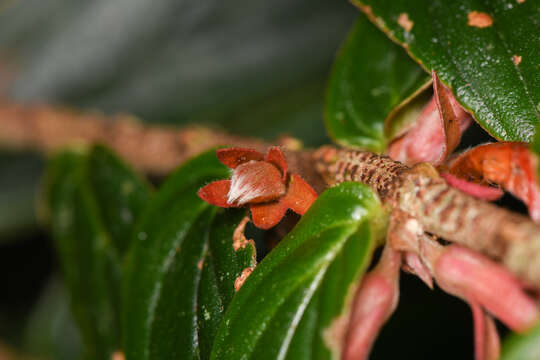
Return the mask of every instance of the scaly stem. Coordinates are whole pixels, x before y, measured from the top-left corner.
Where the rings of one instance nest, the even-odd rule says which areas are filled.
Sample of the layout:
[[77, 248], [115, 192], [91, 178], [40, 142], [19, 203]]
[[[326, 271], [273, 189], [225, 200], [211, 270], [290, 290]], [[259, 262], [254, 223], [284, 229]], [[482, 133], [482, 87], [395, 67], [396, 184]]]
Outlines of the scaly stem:
[[332, 184], [347, 181], [358, 181], [369, 185], [387, 207], [400, 210], [419, 221], [425, 231], [450, 241], [462, 244], [498, 260], [513, 273], [536, 288], [540, 288], [540, 226], [526, 217], [469, 196], [448, 185], [444, 179], [412, 169], [387, 157], [366, 152], [350, 150], [341, 150], [331, 147], [323, 147], [315, 153], [316, 166], [328, 183]]

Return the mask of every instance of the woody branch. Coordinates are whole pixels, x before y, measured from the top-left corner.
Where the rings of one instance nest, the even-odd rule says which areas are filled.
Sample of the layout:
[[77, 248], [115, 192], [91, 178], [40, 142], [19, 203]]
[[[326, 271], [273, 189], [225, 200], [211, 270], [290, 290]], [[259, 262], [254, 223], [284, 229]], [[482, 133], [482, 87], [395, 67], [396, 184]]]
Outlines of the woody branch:
[[[286, 157], [292, 171], [301, 175], [318, 191], [343, 181], [358, 181], [369, 185], [377, 194], [389, 211], [399, 210], [416, 219], [425, 231], [449, 241], [465, 245], [498, 260], [512, 272], [535, 288], [540, 290], [540, 226], [526, 217], [469, 196], [451, 187], [434, 172], [409, 167], [386, 157], [366, 152], [342, 149], [326, 146], [314, 151], [300, 149], [294, 139], [286, 138], [277, 142], [287, 149]], [[257, 139], [234, 136], [221, 131], [202, 127], [190, 127], [182, 129], [171, 127], [143, 125], [132, 116], [124, 115], [108, 116], [98, 113], [81, 113], [62, 108], [47, 106], [24, 106], [5, 102], [0, 104], [0, 146], [9, 149], [31, 149], [46, 153], [53, 152], [63, 147], [101, 143], [108, 145], [133, 166], [142, 171], [155, 174], [165, 174], [189, 158], [212, 147], [223, 145], [247, 147], [263, 151], [272, 144]]]

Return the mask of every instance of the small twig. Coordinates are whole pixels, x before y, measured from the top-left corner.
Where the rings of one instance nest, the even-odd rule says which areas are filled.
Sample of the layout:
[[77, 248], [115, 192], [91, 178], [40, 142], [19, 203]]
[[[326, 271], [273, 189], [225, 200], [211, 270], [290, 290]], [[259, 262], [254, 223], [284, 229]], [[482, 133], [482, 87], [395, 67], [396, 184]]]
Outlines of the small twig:
[[23, 149], [31, 149], [46, 153], [50, 153], [69, 146], [83, 146], [95, 143], [103, 143], [112, 148], [139, 170], [158, 175], [166, 174], [186, 160], [210, 148], [221, 145], [231, 145], [254, 148], [264, 152], [271, 144], [257, 139], [233, 136], [221, 131], [200, 126], [193, 126], [180, 129], [169, 126], [145, 126], [133, 116], [123, 114], [110, 116], [97, 112], [78, 112], [65, 108], [42, 105], [27, 106], [10, 103], [0, 103], [0, 143], [4, 148]]

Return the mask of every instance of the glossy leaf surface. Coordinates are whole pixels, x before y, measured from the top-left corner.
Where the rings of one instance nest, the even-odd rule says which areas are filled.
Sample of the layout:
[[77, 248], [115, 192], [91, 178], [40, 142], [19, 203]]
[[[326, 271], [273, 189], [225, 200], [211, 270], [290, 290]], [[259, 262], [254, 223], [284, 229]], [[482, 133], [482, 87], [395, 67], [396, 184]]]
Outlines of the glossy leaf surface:
[[[537, 159], [540, 155], [540, 126], [537, 126], [536, 129], [535, 138], [534, 136], [533, 141], [531, 144], [531, 152], [536, 155]], [[540, 166], [538, 166], [536, 170], [537, 170], [538, 177], [540, 178]]]
[[137, 218], [149, 199], [151, 194], [150, 186], [146, 181], [139, 177], [119, 159], [103, 146], [95, 146], [90, 154], [88, 162], [88, 179], [104, 223], [118, 252], [123, 255], [129, 246], [133, 226]]
[[24, 329], [23, 346], [25, 352], [35, 357], [59, 360], [78, 360], [82, 359], [82, 347], [80, 334], [75, 323], [69, 304], [69, 295], [65, 286], [57, 276], [54, 276], [48, 283], [42, 292], [38, 301], [30, 314], [28, 314], [28, 319]]
[[341, 145], [363, 148], [378, 152], [383, 151], [388, 140], [385, 134], [385, 120], [400, 103], [409, 101], [430, 81], [430, 77], [416, 64], [406, 54], [399, 46], [389, 41], [364, 17], [360, 17], [351, 31], [334, 64], [327, 91], [325, 110], [326, 126], [331, 137]]
[[429, 71], [434, 70], [442, 81], [450, 87], [458, 100], [492, 136], [505, 141], [531, 141], [539, 115], [540, 93], [540, 37], [533, 35], [540, 33], [540, 3], [536, 1], [521, 1], [499, 0], [490, 1], [468, 0], [447, 1], [399, 0], [353, 0], [357, 5], [391, 38], [406, 48], [410, 55]]
[[134, 234], [134, 245], [127, 260], [123, 305], [124, 350], [128, 359], [187, 359], [208, 358], [215, 333], [223, 313], [234, 293], [234, 281], [244, 268], [254, 266], [254, 249], [250, 244], [235, 252], [232, 241], [233, 231], [245, 214], [243, 210], [219, 210], [201, 200], [197, 195], [198, 189], [211, 181], [229, 176], [227, 168], [218, 161], [214, 151], [210, 151], [188, 162], [171, 175], [152, 200], [137, 225]]
[[540, 358], [540, 326], [538, 325], [524, 334], [513, 334], [506, 339], [503, 345], [501, 360], [532, 360]]
[[65, 281], [70, 293], [72, 310], [83, 339], [85, 354], [90, 359], [108, 359], [118, 345], [119, 339], [117, 311], [115, 307], [115, 292], [119, 285], [120, 267], [117, 254], [113, 247], [109, 236], [99, 216], [96, 202], [88, 188], [84, 185], [85, 175], [85, 156], [71, 153], [64, 153], [56, 157], [49, 166], [48, 175], [48, 201], [52, 231], [58, 251]]
[[54, 237], [59, 251], [61, 264], [70, 294], [76, 320], [80, 328], [87, 356], [98, 359], [110, 358], [110, 352], [120, 348], [120, 313], [121, 257], [128, 246], [134, 220], [142, 210], [150, 196], [150, 187], [107, 149], [98, 145], [87, 154], [64, 153], [58, 156], [51, 163], [48, 174], [48, 208]]
[[227, 312], [217, 335], [212, 353], [212, 359], [326, 359], [339, 354], [343, 326], [346, 321], [353, 292], [369, 262], [375, 242], [376, 231], [368, 218], [381, 215], [378, 201], [366, 186], [355, 183], [344, 183], [323, 193], [295, 227], [267, 257], [258, 265], [234, 298]]

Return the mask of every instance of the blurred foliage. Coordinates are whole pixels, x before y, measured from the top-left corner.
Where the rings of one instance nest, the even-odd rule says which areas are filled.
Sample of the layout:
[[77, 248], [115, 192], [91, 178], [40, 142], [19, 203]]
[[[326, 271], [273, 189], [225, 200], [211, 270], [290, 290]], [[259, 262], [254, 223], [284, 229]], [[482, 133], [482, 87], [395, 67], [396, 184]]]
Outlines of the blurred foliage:
[[[146, 122], [179, 124], [194, 123], [211, 123], [236, 133], [273, 138], [285, 132], [298, 137], [310, 146], [327, 141], [322, 120], [322, 105], [326, 80], [333, 57], [357, 12], [345, 1], [323, 0], [280, 0], [272, 2], [257, 2], [242, 0], [223, 2], [214, 0], [190, 1], [97, 0], [93, 1], [51, 0], [0, 1], [0, 86], [8, 96], [20, 101], [65, 104], [84, 109], [99, 109], [107, 113], [124, 112], [133, 113]], [[35, 198], [38, 192], [43, 161], [37, 155], [0, 153], [0, 248], [7, 256], [27, 253], [26, 259], [14, 258], [4, 264], [13, 270], [2, 275], [16, 295], [37, 293], [19, 290], [36, 284], [21, 283], [23, 268], [12, 268], [20, 262], [27, 263], [33, 256], [50, 257], [49, 253], [34, 253], [41, 250], [43, 238], [36, 236]], [[19, 329], [24, 327], [28, 310], [13, 313], [10, 307], [0, 309], [0, 328], [11, 332], [8, 340], [21, 344], [26, 343], [33, 354], [62, 359], [72, 357], [53, 354], [50, 349], [67, 345], [62, 354], [71, 354], [72, 336], [55, 335], [56, 345], [36, 346], [52, 342], [53, 332], [43, 331], [24, 343]], [[53, 300], [37, 305], [50, 318], [42, 317], [45, 330], [64, 315], [56, 310]], [[5, 242], [20, 239], [20, 245], [7, 249]], [[38, 271], [39, 262], [28, 266], [23, 271]], [[20, 303], [27, 307], [36, 300], [30, 300]]]
[[53, 277], [48, 284], [29, 316], [28, 321], [24, 330], [23, 341], [23, 345], [26, 351], [30, 354], [57, 360], [76, 360], [82, 358], [82, 345], [78, 329], [75, 325], [69, 304], [69, 298], [65, 288], [61, 279], [57, 277]]
[[0, 153], [0, 244], [7, 241], [12, 241], [30, 231], [36, 224], [35, 215], [35, 199], [37, 195], [40, 174], [43, 166], [43, 162], [37, 154], [19, 153]]
[[[333, 57], [356, 12], [347, 3], [328, 0], [280, 0], [272, 3], [237, 0], [226, 3], [214, 0], [198, 1], [165, 0], [157, 2], [138, 0], [101, 0], [88, 2], [65, 0], [4, 1], [0, 17], [0, 86], [6, 86], [5, 94], [18, 101], [66, 104], [83, 109], [99, 109], [107, 113], [126, 112], [135, 114], [145, 122], [178, 124], [195, 123], [212, 123], [239, 134], [273, 138], [285, 132], [298, 137], [310, 146], [327, 141], [322, 120], [322, 103], [327, 74]], [[4, 180], [3, 174], [14, 172], [0, 161], [0, 197], [10, 200], [18, 191], [17, 211], [6, 216], [0, 207], [0, 237], [9, 229], [34, 224], [33, 205], [29, 195], [34, 191], [40, 166], [24, 162], [25, 172]]]
[[[236, 0], [225, 3], [213, 0], [199, 1], [164, 0], [157, 2], [141, 0], [101, 0], [89, 2], [62, 0], [15, 1], [0, 17], [0, 51], [2, 59], [13, 72], [8, 94], [18, 100], [73, 104], [83, 108], [94, 107], [107, 112], [126, 111], [141, 116], [145, 121], [181, 124], [194, 121], [215, 122], [237, 132], [244, 130], [244, 123], [265, 124], [245, 130], [253, 135], [270, 136], [266, 130], [283, 131], [283, 124], [302, 123], [295, 134], [312, 142], [321, 142], [323, 133], [320, 123], [322, 94], [329, 65], [356, 12], [346, 2], [325, 0], [281, 0], [270, 2]], [[244, 122], [236, 121], [240, 116]]]

